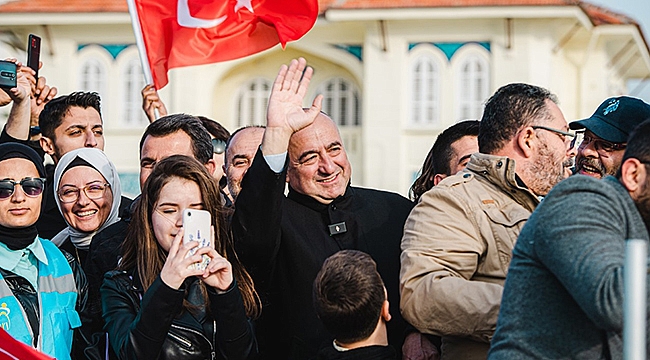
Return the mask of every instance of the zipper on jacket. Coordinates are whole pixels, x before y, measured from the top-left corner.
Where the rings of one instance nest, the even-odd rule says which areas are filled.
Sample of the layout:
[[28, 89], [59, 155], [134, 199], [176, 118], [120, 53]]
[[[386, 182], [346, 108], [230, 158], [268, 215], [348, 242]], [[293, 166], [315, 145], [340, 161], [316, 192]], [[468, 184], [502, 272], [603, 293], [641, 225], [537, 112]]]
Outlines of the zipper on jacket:
[[198, 335], [204, 339], [206, 340], [206, 341], [210, 346], [210, 350], [212, 355], [212, 359], [214, 359], [214, 357], [215, 351], [214, 346], [210, 341], [203, 333], [190, 328], [180, 326], [175, 324], [171, 324], [171, 327], [177, 329], [187, 331]]
[[170, 332], [167, 334], [172, 338], [184, 345], [186, 348], [191, 349], [192, 345], [191, 342], [185, 339]]
[[[216, 344], [216, 320], [213, 320], [213, 344], [217, 345]], [[216, 359], [216, 354], [214, 350], [214, 348], [211, 353], [211, 359], [214, 360]]]

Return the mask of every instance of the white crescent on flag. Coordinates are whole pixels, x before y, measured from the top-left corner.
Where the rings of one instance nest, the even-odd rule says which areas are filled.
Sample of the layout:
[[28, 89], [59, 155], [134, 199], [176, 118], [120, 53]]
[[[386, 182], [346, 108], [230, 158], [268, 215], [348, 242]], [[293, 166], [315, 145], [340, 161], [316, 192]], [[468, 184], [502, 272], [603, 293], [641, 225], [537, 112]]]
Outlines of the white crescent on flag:
[[[216, 19], [207, 20], [194, 17], [190, 14], [188, 2], [190, 0], [178, 0], [177, 7], [177, 21], [180, 26], [191, 28], [209, 28], [218, 26], [226, 20], [227, 16], [223, 16]], [[241, 8], [245, 8], [254, 14], [254, 11], [250, 0], [237, 0], [237, 3], [234, 8], [234, 12], [238, 12]]]
[[223, 16], [216, 19], [207, 20], [194, 17], [190, 14], [188, 2], [190, 0], [178, 0], [177, 11], [177, 20], [179, 25], [184, 27], [191, 28], [209, 28], [218, 26], [226, 20], [227, 16]]

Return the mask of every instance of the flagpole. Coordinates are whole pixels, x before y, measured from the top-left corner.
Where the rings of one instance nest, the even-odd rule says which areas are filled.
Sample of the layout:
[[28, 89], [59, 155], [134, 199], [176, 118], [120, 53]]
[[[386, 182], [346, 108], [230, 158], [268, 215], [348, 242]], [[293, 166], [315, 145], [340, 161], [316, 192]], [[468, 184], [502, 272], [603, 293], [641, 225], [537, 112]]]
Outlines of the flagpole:
[[148, 59], [141, 28], [138, 14], [137, 9], [135, 4], [135, 0], [127, 0], [133, 30], [135, 37], [140, 59], [143, 72], [146, 84], [153, 84], [153, 80], [152, 76], [151, 69]]

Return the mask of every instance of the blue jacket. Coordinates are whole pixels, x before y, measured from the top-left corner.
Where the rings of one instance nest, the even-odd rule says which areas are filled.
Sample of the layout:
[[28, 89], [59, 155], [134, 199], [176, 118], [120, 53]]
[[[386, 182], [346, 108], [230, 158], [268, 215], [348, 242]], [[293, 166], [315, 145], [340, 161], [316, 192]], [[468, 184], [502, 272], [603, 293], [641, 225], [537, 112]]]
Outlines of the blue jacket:
[[[45, 353], [58, 359], [70, 359], [73, 337], [73, 329], [81, 326], [80, 316], [75, 309], [78, 295], [74, 274], [66, 258], [54, 244], [39, 238], [43, 247], [48, 260], [48, 264], [39, 262], [38, 292], [39, 302], [39, 334], [37, 348]], [[0, 326], [15, 338], [27, 344], [32, 345], [34, 336], [26, 313], [2, 275], [0, 273]]]

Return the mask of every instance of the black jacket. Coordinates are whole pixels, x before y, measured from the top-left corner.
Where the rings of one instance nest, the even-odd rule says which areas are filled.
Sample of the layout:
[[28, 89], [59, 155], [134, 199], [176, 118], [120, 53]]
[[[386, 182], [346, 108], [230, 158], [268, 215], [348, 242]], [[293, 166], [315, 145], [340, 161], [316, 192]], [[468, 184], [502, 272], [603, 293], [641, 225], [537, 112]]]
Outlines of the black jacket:
[[[34, 335], [34, 344], [38, 343], [38, 337], [43, 335], [40, 334], [39, 301], [38, 294], [34, 288], [28, 280], [7, 270], [0, 268], [0, 272], [7, 285], [21, 305], [26, 315]], [[85, 275], [81, 267], [72, 255], [64, 251], [62, 251], [72, 270], [75, 281], [78, 294], [76, 308], [82, 319], [82, 327], [75, 329], [74, 333], [72, 355], [72, 359], [87, 359], [83, 352], [89, 343], [90, 332], [88, 328], [83, 325], [83, 315], [86, 310], [86, 306], [88, 298], [88, 283]]]
[[[366, 252], [372, 256], [388, 291], [392, 319], [388, 324], [389, 343], [397, 349], [401, 349], [406, 325], [399, 311], [399, 291], [400, 245], [404, 222], [413, 206], [412, 202], [398, 194], [349, 186], [344, 194], [328, 205], [323, 204], [290, 188], [288, 196], [284, 196], [286, 170], [280, 174], [273, 173], [259, 150], [242, 183], [242, 189], [236, 201], [232, 227], [236, 242], [236, 250], [242, 262], [251, 274], [263, 301], [263, 310], [257, 329], [260, 351], [264, 358], [306, 359], [315, 355], [320, 347], [330, 345], [332, 340], [316, 315], [312, 302], [312, 290], [313, 282], [325, 259], [340, 250], [354, 249]], [[335, 224], [345, 223], [345, 232], [341, 224], [337, 235]]]
[[218, 294], [208, 286], [209, 309], [198, 309], [192, 313], [181, 311], [184, 298], [193, 304], [200, 304], [199, 295], [199, 281], [196, 277], [188, 278], [179, 290], [171, 289], [158, 277], [145, 293], [133, 272], [112, 271], [107, 274], [100, 290], [102, 302], [103, 314], [111, 346], [120, 359], [246, 359], [257, 356], [257, 345], [251, 322], [246, 317], [242, 298], [235, 282], [225, 293]]

